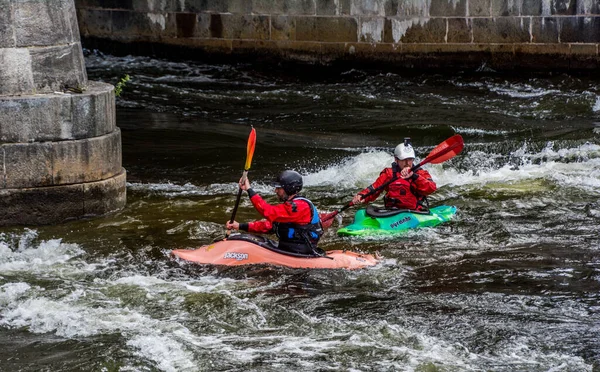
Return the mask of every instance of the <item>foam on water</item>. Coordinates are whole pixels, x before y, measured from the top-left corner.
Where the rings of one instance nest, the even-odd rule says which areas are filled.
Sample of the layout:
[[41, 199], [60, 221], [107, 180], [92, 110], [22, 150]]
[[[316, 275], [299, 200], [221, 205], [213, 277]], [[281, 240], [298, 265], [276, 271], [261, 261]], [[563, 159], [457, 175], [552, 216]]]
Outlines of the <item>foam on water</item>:
[[[160, 370], [166, 371], [193, 370], [196, 363], [192, 352], [186, 351], [189, 343], [197, 343], [196, 338], [176, 318], [186, 319], [186, 312], [178, 308], [186, 293], [218, 293], [229, 295], [234, 288], [244, 288], [246, 282], [206, 275], [196, 279], [182, 279], [166, 280], [153, 276], [131, 273], [132, 267], [120, 267], [107, 279], [101, 279], [106, 266], [116, 269], [112, 258], [101, 258], [96, 262], [84, 262], [85, 253], [78, 245], [63, 243], [60, 239], [36, 242], [37, 231], [27, 230], [20, 236], [4, 237], [0, 244], [0, 271], [13, 276], [15, 281], [0, 285], [0, 326], [10, 328], [24, 328], [33, 333], [51, 333], [64, 338], [78, 338], [99, 335], [120, 334], [140, 358], [153, 361]], [[123, 304], [118, 294], [128, 286], [146, 291], [146, 300], [160, 304], [178, 307], [177, 316], [173, 318], [160, 319], [148, 313], [144, 306], [132, 307]], [[56, 283], [46, 288], [29, 284], [30, 274], [35, 274], [34, 280], [43, 276], [46, 283]], [[80, 274], [87, 272], [101, 274], [96, 279], [82, 286]], [[168, 296], [168, 303], [163, 297]]]
[[592, 108], [593, 112], [599, 112], [600, 110], [600, 96], [597, 96], [594, 104]]
[[[23, 282], [6, 283], [0, 286], [0, 325], [9, 328], [24, 328], [33, 333], [49, 333], [69, 339], [102, 335], [118, 334], [125, 342], [131, 353], [162, 371], [196, 370], [209, 354], [217, 366], [221, 357], [235, 355], [231, 365], [239, 367], [265, 357], [274, 365], [287, 365], [290, 360], [299, 361], [307, 369], [323, 368], [323, 358], [337, 354], [341, 360], [354, 349], [374, 350], [380, 357], [369, 364], [377, 367], [416, 370], [429, 363], [467, 371], [482, 365], [550, 365], [556, 363], [581, 370], [590, 370], [579, 358], [557, 353], [544, 354], [537, 349], [529, 347], [531, 340], [524, 338], [515, 340], [493, 356], [470, 352], [460, 345], [429, 335], [427, 330], [420, 329], [412, 330], [393, 322], [311, 316], [298, 310], [291, 310], [289, 326], [298, 328], [289, 332], [277, 329], [278, 334], [272, 334], [272, 303], [260, 297], [242, 298], [241, 293], [256, 293], [259, 289], [245, 281], [207, 276], [192, 278], [163, 279], [153, 274], [131, 272], [132, 267], [120, 268], [108, 278], [98, 277], [85, 287], [75, 286], [74, 282], [64, 282], [65, 275], [57, 281], [58, 287], [46, 289]], [[47, 275], [52, 275], [54, 266], [62, 266], [61, 271], [80, 272], [82, 265], [88, 265], [84, 270], [104, 270], [104, 257], [98, 262], [82, 262], [67, 259], [83, 256], [81, 248], [57, 241], [45, 241], [35, 244], [30, 239], [36, 233], [29, 231], [20, 243], [19, 252], [12, 252], [10, 243], [2, 242], [2, 257], [6, 257], [7, 250], [24, 260], [38, 253], [41, 247], [45, 251]], [[185, 326], [186, 322], [196, 322], [183, 305], [186, 297], [198, 293], [218, 294], [230, 301], [235, 314], [214, 314], [205, 321], [227, 322], [252, 332], [199, 334]], [[574, 302], [568, 316], [584, 318], [587, 314]], [[140, 304], [129, 303], [134, 290], [144, 293]], [[19, 270], [36, 272], [41, 266], [36, 261], [28, 268], [21, 266]], [[170, 316], [157, 316], [149, 311], [156, 307]], [[330, 360], [329, 364], [343, 369], [346, 364]], [[521, 314], [524, 306], [516, 304], [520, 308], [506, 311]], [[396, 270], [397, 263], [389, 267], [377, 270]], [[276, 288], [279, 284], [268, 283], [265, 288]], [[527, 310], [534, 312], [541, 304]], [[556, 316], [562, 316], [562, 310], [557, 310]], [[403, 355], [398, 361], [393, 355]]]
[[[440, 164], [430, 164], [423, 167], [431, 173], [439, 188], [445, 186], [484, 185], [490, 183], [508, 184], [524, 180], [545, 179], [555, 182], [559, 185], [580, 188], [586, 191], [598, 193], [600, 189], [600, 146], [588, 143], [572, 148], [554, 149], [554, 143], [549, 144], [539, 152], [530, 153], [525, 145], [507, 156], [475, 151], [460, 156], [466, 157], [465, 162], [471, 165], [472, 169], [464, 170], [452, 166], [452, 161]], [[310, 173], [304, 176], [305, 186], [334, 186], [338, 188], [351, 189], [366, 187], [376, 179], [383, 168], [390, 166], [394, 157], [384, 151], [370, 151], [346, 158], [341, 162], [314, 173]], [[505, 164], [497, 165], [499, 160]]]
[[348, 158], [340, 163], [329, 167], [314, 173], [304, 174], [304, 184], [306, 187], [317, 186], [336, 186], [344, 188], [350, 188], [365, 187], [376, 179], [383, 168], [389, 166], [393, 160], [393, 156], [387, 152], [372, 150]]
[[46, 273], [49, 268], [67, 264], [69, 260], [84, 254], [84, 251], [76, 244], [63, 244], [61, 239], [54, 239], [40, 242], [38, 246], [32, 246], [34, 240], [37, 236], [36, 232], [32, 230], [27, 230], [19, 239], [15, 247], [11, 250], [10, 243], [0, 241], [0, 272], [6, 273], [15, 272]]
[[491, 86], [490, 91], [513, 98], [526, 98], [524, 99], [542, 97], [548, 95], [555, 95], [563, 93], [559, 90], [534, 87], [528, 84], [512, 84], [508, 86]]

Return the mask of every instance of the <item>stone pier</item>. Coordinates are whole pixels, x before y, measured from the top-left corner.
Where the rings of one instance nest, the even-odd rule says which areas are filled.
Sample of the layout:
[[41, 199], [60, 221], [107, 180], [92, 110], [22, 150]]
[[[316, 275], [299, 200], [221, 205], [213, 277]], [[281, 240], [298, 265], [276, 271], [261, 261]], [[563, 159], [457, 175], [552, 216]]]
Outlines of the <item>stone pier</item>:
[[122, 208], [126, 201], [125, 172], [121, 163], [121, 134], [115, 123], [114, 87], [108, 84], [88, 81], [84, 63], [75, 8], [73, 0], [0, 0], [0, 226], [17, 225], [51, 224], [84, 217], [101, 215]]

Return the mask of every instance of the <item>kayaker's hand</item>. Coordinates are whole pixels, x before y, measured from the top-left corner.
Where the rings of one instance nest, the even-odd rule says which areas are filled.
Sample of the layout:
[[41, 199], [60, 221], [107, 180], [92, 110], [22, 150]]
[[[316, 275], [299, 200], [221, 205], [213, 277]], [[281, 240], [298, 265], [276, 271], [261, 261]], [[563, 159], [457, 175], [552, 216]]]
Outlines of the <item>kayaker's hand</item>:
[[226, 223], [226, 226], [227, 230], [239, 230], [239, 223], [237, 221], [233, 221], [231, 224], [228, 220]]
[[361, 193], [357, 194], [353, 197], [352, 202], [353, 205], [356, 205], [364, 203], [363, 197]]
[[403, 179], [407, 179], [411, 177], [412, 177], [413, 173], [411, 170], [411, 167], [405, 167], [407, 168], [403, 168], [400, 174]]
[[244, 177], [242, 177], [239, 182], [239, 186], [242, 190], [246, 191], [251, 188], [250, 186], [250, 182], [248, 178], [246, 176], [245, 180]]

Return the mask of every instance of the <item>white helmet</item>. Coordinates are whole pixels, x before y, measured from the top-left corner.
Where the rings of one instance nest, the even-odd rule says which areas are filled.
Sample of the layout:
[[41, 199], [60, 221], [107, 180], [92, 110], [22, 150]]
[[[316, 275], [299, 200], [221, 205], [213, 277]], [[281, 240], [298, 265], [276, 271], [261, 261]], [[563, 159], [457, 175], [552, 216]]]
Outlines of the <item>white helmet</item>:
[[410, 142], [410, 138], [404, 138], [404, 143], [400, 144], [395, 148], [394, 152], [394, 156], [399, 159], [402, 160], [410, 158], [414, 159], [415, 157], [415, 153], [413, 148]]

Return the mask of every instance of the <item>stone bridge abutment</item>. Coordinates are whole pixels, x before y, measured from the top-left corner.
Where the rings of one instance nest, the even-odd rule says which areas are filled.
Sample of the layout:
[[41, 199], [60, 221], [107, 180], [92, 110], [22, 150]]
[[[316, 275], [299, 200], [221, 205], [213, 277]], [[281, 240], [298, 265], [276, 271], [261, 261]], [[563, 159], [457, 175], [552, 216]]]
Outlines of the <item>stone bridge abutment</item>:
[[115, 122], [114, 86], [107, 84], [88, 81], [81, 47], [74, 0], [0, 0], [0, 225], [26, 225], [55, 223], [83, 217], [101, 215], [121, 208], [126, 204], [125, 172], [121, 164], [121, 136]]

